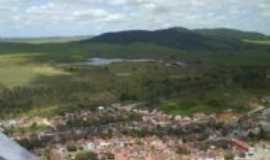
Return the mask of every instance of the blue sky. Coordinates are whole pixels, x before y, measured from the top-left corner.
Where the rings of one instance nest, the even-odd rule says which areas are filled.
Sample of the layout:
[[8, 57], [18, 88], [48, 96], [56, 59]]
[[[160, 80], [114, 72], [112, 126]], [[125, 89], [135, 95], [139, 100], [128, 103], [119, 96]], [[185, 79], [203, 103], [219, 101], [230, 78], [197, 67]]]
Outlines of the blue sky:
[[103, 32], [136, 29], [147, 29], [151, 30], [176, 26], [180, 26], [190, 28], [211, 28], [220, 27], [233, 28], [245, 30], [262, 32], [270, 35], [270, 0], [0, 0], [0, 37], [4, 37], [55, 36], [84, 35], [89, 35], [98, 34]]

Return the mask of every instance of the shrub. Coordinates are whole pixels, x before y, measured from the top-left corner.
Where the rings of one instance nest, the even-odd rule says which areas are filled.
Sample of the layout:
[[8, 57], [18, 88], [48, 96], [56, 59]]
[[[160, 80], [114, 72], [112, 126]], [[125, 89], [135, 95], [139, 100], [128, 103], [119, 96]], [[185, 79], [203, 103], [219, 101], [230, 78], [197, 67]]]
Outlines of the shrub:
[[95, 153], [88, 151], [85, 151], [77, 153], [76, 158], [75, 156], [75, 160], [98, 160], [97, 155]]

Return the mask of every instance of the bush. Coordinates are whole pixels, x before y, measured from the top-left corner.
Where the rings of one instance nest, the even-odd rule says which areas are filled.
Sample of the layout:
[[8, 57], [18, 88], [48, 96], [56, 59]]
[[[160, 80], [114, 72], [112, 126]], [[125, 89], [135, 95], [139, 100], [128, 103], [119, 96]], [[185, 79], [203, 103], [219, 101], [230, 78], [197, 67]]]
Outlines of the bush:
[[75, 160], [98, 160], [97, 155], [95, 153], [88, 151], [82, 151], [84, 152], [80, 152], [76, 155]]
[[224, 159], [227, 160], [233, 160], [234, 159], [234, 155], [231, 153], [226, 153]]

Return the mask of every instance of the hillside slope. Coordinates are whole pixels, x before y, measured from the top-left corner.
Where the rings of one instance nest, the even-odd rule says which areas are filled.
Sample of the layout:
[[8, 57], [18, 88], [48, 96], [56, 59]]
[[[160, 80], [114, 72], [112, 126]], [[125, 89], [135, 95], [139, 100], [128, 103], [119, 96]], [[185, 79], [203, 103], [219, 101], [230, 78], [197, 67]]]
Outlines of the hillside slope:
[[[265, 57], [270, 57], [270, 45], [261, 45], [266, 43], [264, 42], [258, 41], [267, 37], [262, 34], [226, 29], [196, 30], [191, 30], [184, 28], [177, 27], [153, 31], [138, 30], [107, 33], [88, 39], [76, 42], [62, 43], [29, 44], [25, 43], [14, 43], [0, 42], [0, 54], [23, 53], [37, 53], [42, 56], [42, 60], [69, 61], [81, 61], [91, 57], [110, 57], [121, 58], [125, 57], [132, 58], [136, 57], [145, 58], [158, 58], [171, 56], [175, 56], [183, 58], [192, 58], [194, 57], [201, 58], [207, 57], [224, 60], [224, 56], [231, 56], [230, 60], [233, 59], [238, 59], [242, 61], [243, 57], [258, 57], [264, 57], [262, 59], [266, 59]], [[246, 40], [247, 36], [250, 39], [256, 39], [256, 43], [252, 42]], [[234, 56], [238, 56], [238, 58], [234, 58]]]
[[221, 28], [217, 28], [215, 29], [198, 29], [192, 30], [195, 32], [202, 35], [207, 36], [223, 38], [232, 39], [241, 39], [239, 40], [248, 39], [261, 39], [266, 37], [265, 35], [257, 32], [252, 32], [237, 30], [233, 29]]
[[88, 40], [80, 41], [83, 43], [102, 43], [117, 44], [126, 45], [134, 43], [149, 43], [167, 47], [174, 48], [186, 51], [195, 52], [210, 52], [212, 53], [217, 52], [228, 53], [237, 52], [241, 52], [247, 50], [252, 50], [259, 47], [243, 42], [243, 39], [260, 39], [265, 37], [264, 35], [259, 33], [253, 32], [247, 32], [230, 29], [205, 29], [191, 30], [184, 28], [177, 27], [173, 28], [152, 31], [140, 30], [123, 31], [117, 32], [107, 33], [100, 35]]

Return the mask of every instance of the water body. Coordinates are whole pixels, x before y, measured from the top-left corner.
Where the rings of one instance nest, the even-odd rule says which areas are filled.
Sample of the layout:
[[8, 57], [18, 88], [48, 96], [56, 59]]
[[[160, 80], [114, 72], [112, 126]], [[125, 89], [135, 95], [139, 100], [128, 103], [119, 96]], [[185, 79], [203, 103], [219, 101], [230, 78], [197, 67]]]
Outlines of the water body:
[[107, 58], [92, 58], [88, 60], [85, 64], [89, 65], [98, 66], [102, 66], [109, 65], [115, 63], [131, 62], [137, 63], [150, 62], [154, 62], [157, 60], [151, 59], [130, 59], [114, 58], [109, 59]]
[[14, 141], [10, 139], [6, 136], [0, 132], [0, 160], [38, 160], [38, 158], [20, 146]]

